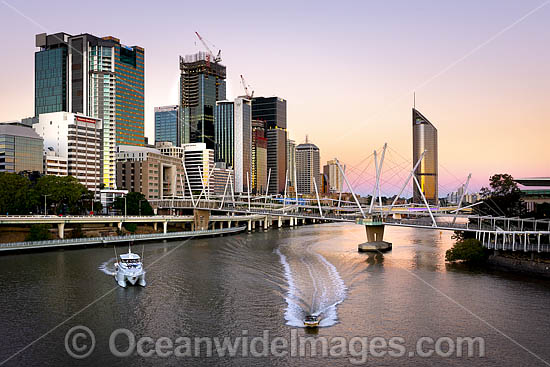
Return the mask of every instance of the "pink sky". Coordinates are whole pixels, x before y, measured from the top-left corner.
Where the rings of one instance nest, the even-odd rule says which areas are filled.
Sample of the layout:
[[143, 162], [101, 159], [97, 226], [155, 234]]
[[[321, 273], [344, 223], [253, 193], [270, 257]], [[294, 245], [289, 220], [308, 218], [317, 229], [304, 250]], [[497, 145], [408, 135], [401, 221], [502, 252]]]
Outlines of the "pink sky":
[[[34, 34], [44, 32], [91, 33], [99, 36], [112, 35], [129, 45], [140, 45], [146, 49], [146, 135], [153, 139], [153, 107], [178, 103], [178, 56], [199, 50], [193, 31], [198, 31], [220, 48], [228, 73], [228, 97], [243, 94], [238, 75], [243, 74], [258, 96], [276, 95], [287, 99], [289, 135], [300, 144], [307, 135], [320, 148], [323, 162], [334, 157], [354, 167], [385, 142], [405, 158], [388, 156], [387, 169], [412, 158], [411, 135], [412, 92], [416, 90], [416, 106], [439, 130], [440, 194], [457, 187], [471, 171], [473, 190], [485, 185], [491, 174], [505, 172], [517, 176], [550, 176], [550, 127], [548, 103], [550, 84], [550, 35], [548, 31], [550, 4], [531, 13], [543, 1], [466, 1], [453, 3], [436, 1], [341, 2], [251, 1], [210, 3], [204, 10], [201, 3], [171, 2], [48, 2], [8, 0], [0, 5], [0, 41], [3, 49], [0, 73], [0, 121], [22, 118], [33, 114]], [[370, 191], [367, 179], [362, 179], [359, 191], [366, 193]], [[389, 185], [382, 190], [389, 194], [397, 190]]]

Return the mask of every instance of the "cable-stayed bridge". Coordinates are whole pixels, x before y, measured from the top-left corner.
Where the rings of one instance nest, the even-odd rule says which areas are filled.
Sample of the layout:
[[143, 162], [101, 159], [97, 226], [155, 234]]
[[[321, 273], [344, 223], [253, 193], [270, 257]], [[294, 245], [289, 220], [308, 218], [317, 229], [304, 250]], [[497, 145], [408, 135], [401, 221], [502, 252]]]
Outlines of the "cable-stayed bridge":
[[[384, 225], [430, 229], [473, 232], [486, 248], [520, 251], [550, 252], [550, 220], [540, 220], [525, 218], [474, 214], [472, 208], [483, 203], [481, 202], [467, 206], [462, 206], [471, 175], [466, 179], [458, 205], [445, 207], [429, 204], [414, 173], [424, 157], [425, 151], [408, 173], [391, 205], [383, 205], [381, 192], [382, 178], [382, 171], [387, 145], [386, 143], [378, 160], [376, 150], [373, 155], [376, 169], [376, 175], [369, 203], [360, 202], [342, 164], [335, 160], [354, 201], [342, 200], [342, 186], [338, 200], [320, 197], [315, 180], [315, 198], [300, 198], [297, 193], [288, 193], [286, 187], [283, 195], [251, 195], [249, 181], [247, 193], [234, 193], [232, 177], [228, 176], [223, 195], [214, 195], [209, 192], [209, 176], [205, 181], [203, 189], [198, 196], [190, 190], [188, 197], [173, 197], [150, 201], [158, 209], [193, 209], [232, 214], [264, 216], [267, 222], [268, 218], [276, 218], [279, 223], [287, 219], [291, 226], [306, 220], [325, 222], [351, 222], [366, 226], [368, 241], [382, 241]], [[422, 197], [422, 204], [398, 204], [397, 201], [411, 182], [417, 187]]]

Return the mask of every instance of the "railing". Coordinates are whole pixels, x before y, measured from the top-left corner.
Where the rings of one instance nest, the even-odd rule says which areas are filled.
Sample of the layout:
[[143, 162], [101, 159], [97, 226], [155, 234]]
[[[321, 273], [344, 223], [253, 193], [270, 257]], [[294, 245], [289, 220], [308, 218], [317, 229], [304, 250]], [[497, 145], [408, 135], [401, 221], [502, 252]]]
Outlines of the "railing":
[[30, 241], [7, 243], [0, 244], [0, 250], [32, 248], [49, 247], [55, 247], [67, 245], [72, 245], [98, 243], [104, 243], [120, 241], [129, 241], [172, 238], [179, 237], [192, 237], [216, 234], [231, 233], [242, 231], [246, 229], [246, 226], [239, 226], [241, 227], [236, 227], [220, 229], [174, 232], [147, 234], [141, 234], [121, 236], [107, 236], [71, 239], [63, 239], [39, 241]]

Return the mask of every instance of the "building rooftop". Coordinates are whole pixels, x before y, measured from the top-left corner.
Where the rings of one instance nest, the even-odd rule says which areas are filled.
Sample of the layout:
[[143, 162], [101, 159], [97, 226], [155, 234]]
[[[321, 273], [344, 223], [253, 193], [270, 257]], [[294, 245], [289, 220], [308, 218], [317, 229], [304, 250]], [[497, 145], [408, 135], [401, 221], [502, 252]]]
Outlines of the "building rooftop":
[[532, 178], [520, 178], [514, 179], [514, 181], [522, 185], [527, 186], [535, 186], [550, 187], [550, 177], [534, 177]]
[[0, 135], [8, 135], [25, 137], [37, 139], [43, 139], [33, 128], [27, 126], [21, 125], [18, 121], [18, 124], [14, 124], [12, 121], [8, 123], [0, 123]]

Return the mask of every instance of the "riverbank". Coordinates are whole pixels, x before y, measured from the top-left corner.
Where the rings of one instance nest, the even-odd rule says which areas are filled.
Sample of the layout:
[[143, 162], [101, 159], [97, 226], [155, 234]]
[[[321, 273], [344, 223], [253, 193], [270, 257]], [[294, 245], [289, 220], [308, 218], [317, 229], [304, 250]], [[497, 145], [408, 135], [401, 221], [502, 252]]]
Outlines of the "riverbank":
[[495, 253], [488, 257], [487, 263], [490, 267], [496, 270], [521, 273], [534, 276], [550, 279], [550, 260], [543, 257], [539, 254], [534, 254], [530, 255], [516, 252], [507, 252], [495, 251]]

